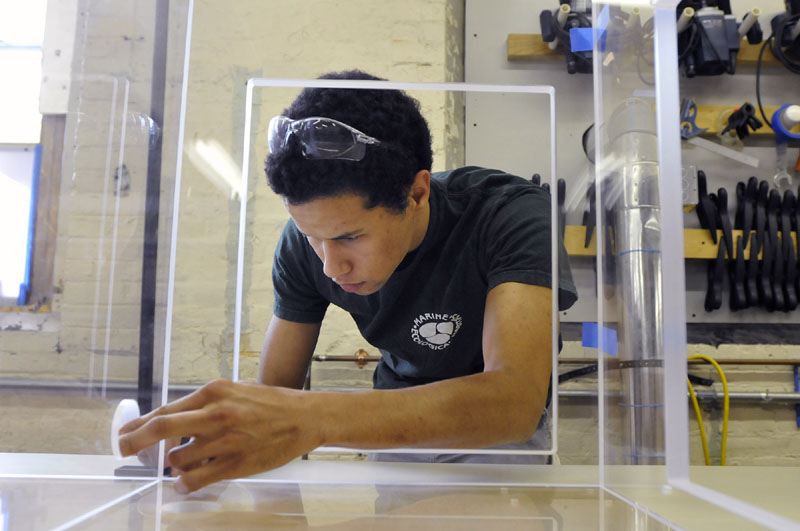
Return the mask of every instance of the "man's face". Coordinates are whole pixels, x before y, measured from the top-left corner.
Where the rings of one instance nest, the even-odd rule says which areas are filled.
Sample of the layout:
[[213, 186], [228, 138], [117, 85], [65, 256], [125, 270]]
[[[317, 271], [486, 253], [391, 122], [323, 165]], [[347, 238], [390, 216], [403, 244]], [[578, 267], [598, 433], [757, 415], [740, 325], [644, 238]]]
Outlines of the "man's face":
[[362, 295], [368, 295], [376, 292], [384, 285], [408, 252], [416, 248], [421, 242], [427, 229], [427, 210], [420, 209], [412, 199], [404, 212], [399, 214], [382, 207], [364, 209], [364, 197], [354, 194], [316, 199], [300, 205], [291, 205], [286, 202], [286, 207], [298, 228], [306, 237], [323, 264], [323, 272], [345, 291]]

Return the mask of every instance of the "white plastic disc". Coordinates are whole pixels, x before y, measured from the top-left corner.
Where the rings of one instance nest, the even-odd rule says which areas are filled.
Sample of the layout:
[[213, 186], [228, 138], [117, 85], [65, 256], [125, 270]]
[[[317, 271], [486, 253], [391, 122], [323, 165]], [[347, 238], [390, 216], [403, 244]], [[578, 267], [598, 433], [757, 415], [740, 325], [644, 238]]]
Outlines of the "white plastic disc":
[[119, 459], [123, 459], [119, 445], [119, 431], [121, 427], [140, 416], [140, 411], [137, 401], [132, 399], [124, 399], [118, 405], [113, 416], [111, 426], [110, 439], [112, 452], [115, 457]]

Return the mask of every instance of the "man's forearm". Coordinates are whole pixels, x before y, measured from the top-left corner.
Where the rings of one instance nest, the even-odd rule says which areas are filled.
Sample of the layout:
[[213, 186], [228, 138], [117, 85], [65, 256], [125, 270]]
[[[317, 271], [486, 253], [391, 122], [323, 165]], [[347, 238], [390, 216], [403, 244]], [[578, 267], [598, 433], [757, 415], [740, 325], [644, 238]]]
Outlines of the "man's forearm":
[[325, 445], [370, 449], [408, 447], [477, 448], [524, 441], [533, 434], [546, 401], [546, 389], [535, 389], [507, 372], [491, 371], [411, 388], [394, 390], [372, 390], [348, 393], [326, 392], [307, 392], [302, 398], [305, 402], [303, 409], [310, 408], [314, 413], [308, 417], [317, 422]]

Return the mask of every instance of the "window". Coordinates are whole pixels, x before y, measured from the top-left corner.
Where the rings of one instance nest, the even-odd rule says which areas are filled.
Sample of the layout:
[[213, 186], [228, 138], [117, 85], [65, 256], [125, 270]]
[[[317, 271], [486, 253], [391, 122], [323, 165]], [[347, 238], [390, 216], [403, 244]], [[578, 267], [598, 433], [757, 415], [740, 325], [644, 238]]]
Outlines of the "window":
[[4, 72], [4, 81], [0, 86], [0, 144], [37, 144], [39, 140], [41, 121], [39, 110], [39, 95], [41, 79], [42, 46], [44, 34], [46, 0], [28, 0], [24, 3], [6, 2], [0, 4], [0, 71]]
[[0, 233], [0, 306], [25, 305], [29, 288], [30, 264], [32, 245], [33, 217], [38, 179], [38, 172], [41, 150], [38, 146], [40, 140], [42, 117], [39, 111], [39, 98], [41, 79], [42, 47], [44, 35], [46, 0], [29, 0], [23, 4], [6, 2], [0, 5], [0, 71], [4, 72], [4, 81], [0, 86], [0, 225], [3, 229]]

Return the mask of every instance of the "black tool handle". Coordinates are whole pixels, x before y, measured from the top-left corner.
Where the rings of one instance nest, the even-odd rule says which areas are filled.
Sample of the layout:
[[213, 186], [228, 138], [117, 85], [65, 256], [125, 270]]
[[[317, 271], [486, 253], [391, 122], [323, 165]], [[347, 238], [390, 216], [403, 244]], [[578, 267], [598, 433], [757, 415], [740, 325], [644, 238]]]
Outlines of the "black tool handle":
[[557, 195], [559, 232], [563, 241], [565, 233], [566, 221], [566, 211], [565, 207], [566, 191], [566, 182], [563, 178], [557, 179]]
[[722, 304], [722, 298], [723, 278], [725, 266], [725, 257], [726, 251], [724, 247], [724, 241], [719, 242], [717, 258], [708, 264], [707, 275], [708, 284], [704, 307], [707, 312], [711, 312], [720, 308]]
[[759, 263], [758, 259], [759, 247], [756, 232], [751, 232], [749, 240], [750, 251], [747, 267], [745, 287], [748, 306], [757, 306], [761, 304], [758, 287], [759, 269]]
[[596, 221], [595, 198], [595, 183], [591, 183], [587, 191], [588, 206], [584, 213], [583, 220], [583, 224], [586, 228], [584, 247], [588, 249], [595, 227]]
[[726, 188], [719, 188], [716, 197], [716, 204], [717, 226], [721, 228], [723, 232], [723, 236], [726, 246], [726, 251], [729, 258], [733, 258], [733, 246], [732, 229], [728, 211], [728, 196]]
[[737, 239], [736, 256], [731, 271], [731, 292], [729, 304], [732, 311], [743, 309], [748, 307], [747, 296], [745, 289], [745, 275], [746, 269], [744, 257], [744, 250], [743, 237], [739, 235]]
[[797, 269], [796, 250], [794, 242], [792, 238], [792, 227], [796, 210], [796, 198], [791, 190], [787, 190], [784, 195], [781, 213], [781, 228], [783, 257], [785, 261], [784, 268], [784, 276], [782, 284], [784, 295], [784, 311], [788, 312], [796, 309], [798, 305], [798, 297], [796, 285]]
[[704, 171], [700, 170], [697, 172], [698, 186], [698, 203], [696, 207], [696, 211], [698, 216], [701, 227], [709, 230], [713, 243], [717, 244], [717, 227], [716, 222], [717, 218], [715, 202], [713, 194], [709, 195], [707, 192], [707, 180]]

